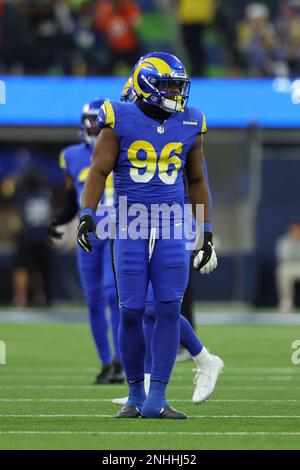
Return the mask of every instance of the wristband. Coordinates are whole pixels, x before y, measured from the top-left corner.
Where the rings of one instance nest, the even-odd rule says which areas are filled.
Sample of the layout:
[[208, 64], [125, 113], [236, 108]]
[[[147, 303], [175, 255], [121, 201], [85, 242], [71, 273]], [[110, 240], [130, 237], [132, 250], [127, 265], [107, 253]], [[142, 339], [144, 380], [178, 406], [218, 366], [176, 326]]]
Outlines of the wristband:
[[204, 222], [203, 227], [203, 229], [206, 233], [206, 231], [208, 232], [212, 232], [212, 223], [210, 222]]
[[94, 215], [94, 211], [90, 208], [85, 208], [81, 209], [80, 213], [80, 217], [87, 216], [91, 216], [93, 219]]

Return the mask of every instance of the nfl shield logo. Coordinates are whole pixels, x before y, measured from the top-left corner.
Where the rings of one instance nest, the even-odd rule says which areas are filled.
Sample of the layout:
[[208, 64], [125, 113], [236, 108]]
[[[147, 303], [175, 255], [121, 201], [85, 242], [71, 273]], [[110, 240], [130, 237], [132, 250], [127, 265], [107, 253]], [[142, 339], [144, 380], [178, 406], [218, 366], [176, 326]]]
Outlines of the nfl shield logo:
[[164, 127], [163, 126], [159, 126], [157, 127], [157, 131], [159, 134], [163, 134], [165, 131]]

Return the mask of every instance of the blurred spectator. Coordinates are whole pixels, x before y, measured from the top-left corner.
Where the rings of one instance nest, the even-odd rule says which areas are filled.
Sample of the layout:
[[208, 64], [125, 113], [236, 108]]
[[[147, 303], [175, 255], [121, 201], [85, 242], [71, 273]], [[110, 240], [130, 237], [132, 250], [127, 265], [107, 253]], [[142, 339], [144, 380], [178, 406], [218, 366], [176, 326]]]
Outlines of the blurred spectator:
[[136, 30], [140, 20], [140, 9], [137, 3], [131, 0], [99, 0], [96, 6], [94, 21], [94, 26], [96, 30], [104, 34], [107, 42], [111, 63], [111, 69], [118, 63], [124, 63], [131, 68], [141, 55], [141, 48]]
[[70, 62], [75, 45], [74, 40], [74, 36], [76, 28], [76, 16], [72, 10], [68, 0], [45, 0], [41, 2], [37, 0], [28, 0], [27, 11], [29, 17], [31, 28], [34, 34], [35, 43], [34, 54], [34, 71], [44, 70], [50, 68], [66, 74], [70, 73], [71, 67]]
[[194, 75], [204, 75], [206, 61], [204, 45], [204, 34], [206, 27], [213, 23], [215, 15], [215, 0], [201, 0], [200, 2], [197, 0], [177, 0], [178, 12], [178, 18], [181, 28], [183, 44], [189, 57], [190, 65], [190, 73]]
[[294, 305], [294, 292], [295, 282], [300, 280], [300, 220], [290, 225], [286, 234], [279, 239], [276, 244], [276, 256], [278, 264], [277, 263], [276, 273], [277, 287], [279, 298], [279, 308], [283, 311], [290, 311]]
[[300, 0], [285, 0], [280, 3], [280, 9], [276, 21], [276, 29], [280, 46], [282, 60], [288, 65], [288, 73], [293, 76], [300, 76]]
[[284, 76], [300, 76], [300, 0], [263, 0], [259, 3], [254, 3], [249, 0], [128, 0], [0, 0], [0, 72], [16, 74], [88, 75], [119, 74], [126, 75], [140, 56], [155, 48], [181, 55], [180, 45], [177, 37], [176, 16], [190, 67], [190, 73], [194, 75], [219, 75], [246, 73], [253, 77]]
[[8, 1], [0, 0], [0, 66], [4, 67], [4, 73], [18, 72], [19, 73], [23, 71], [24, 67], [30, 64], [32, 55], [33, 37], [26, 17], [22, 11]]
[[276, 76], [276, 62], [279, 52], [279, 45], [275, 34], [275, 30], [269, 19], [269, 10], [263, 3], [252, 3], [246, 7], [245, 14], [245, 21], [238, 26], [238, 47], [240, 54], [242, 60], [246, 66], [250, 75], [256, 77]]
[[18, 208], [22, 225], [17, 237], [17, 245], [16, 265], [13, 276], [13, 296], [15, 305], [22, 307], [27, 306], [32, 298], [32, 304], [38, 306], [44, 306], [49, 304], [50, 260], [50, 249], [47, 243], [46, 235], [49, 222], [51, 218], [51, 197], [49, 192], [38, 169], [32, 167], [28, 169], [16, 193], [15, 202]]
[[74, 39], [75, 43], [75, 49], [72, 55], [72, 75], [95, 75], [109, 72], [108, 65], [108, 55], [103, 37], [96, 34], [93, 25], [93, 18], [95, 7], [95, 0], [72, 0], [71, 3], [74, 9], [78, 21], [77, 22]]

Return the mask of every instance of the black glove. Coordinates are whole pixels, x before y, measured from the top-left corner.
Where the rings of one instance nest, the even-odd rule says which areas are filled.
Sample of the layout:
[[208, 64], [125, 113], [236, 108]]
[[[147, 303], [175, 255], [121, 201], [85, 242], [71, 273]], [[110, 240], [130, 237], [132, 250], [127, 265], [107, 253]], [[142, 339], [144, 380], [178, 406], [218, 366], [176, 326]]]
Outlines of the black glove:
[[65, 202], [64, 206], [51, 222], [47, 230], [48, 239], [50, 243], [55, 239], [60, 239], [64, 236], [62, 232], [57, 231], [57, 227], [69, 223], [76, 215], [78, 211], [77, 197], [75, 188], [72, 187], [66, 190], [65, 198]]
[[217, 266], [217, 258], [215, 250], [212, 239], [213, 239], [213, 234], [210, 232], [204, 232], [204, 242], [202, 248], [193, 252], [193, 265], [196, 270], [201, 272], [201, 274], [208, 274], [214, 270]]
[[96, 228], [96, 226], [94, 222], [93, 217], [90, 215], [84, 215], [82, 216], [81, 216], [79, 225], [78, 230], [77, 241], [81, 248], [88, 252], [91, 252], [92, 248], [92, 244], [91, 243], [88, 234], [92, 232], [97, 239]]
[[53, 239], [60, 239], [63, 237], [63, 233], [58, 231], [57, 230], [57, 226], [59, 226], [60, 225], [57, 220], [58, 219], [53, 219], [49, 226], [47, 230], [47, 234], [48, 236], [50, 241]]

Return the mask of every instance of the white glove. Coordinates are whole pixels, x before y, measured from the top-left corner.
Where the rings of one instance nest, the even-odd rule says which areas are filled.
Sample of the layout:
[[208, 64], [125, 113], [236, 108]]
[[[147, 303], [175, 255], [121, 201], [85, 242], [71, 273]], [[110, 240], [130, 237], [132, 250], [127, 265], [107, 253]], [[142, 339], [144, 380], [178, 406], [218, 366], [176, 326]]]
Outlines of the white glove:
[[193, 254], [194, 259], [193, 262], [194, 269], [198, 271], [202, 274], [208, 274], [212, 272], [217, 266], [217, 258], [214, 246], [212, 240], [212, 232], [204, 232], [204, 242], [202, 248], [199, 250], [195, 250]]

